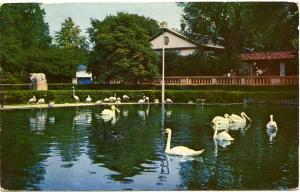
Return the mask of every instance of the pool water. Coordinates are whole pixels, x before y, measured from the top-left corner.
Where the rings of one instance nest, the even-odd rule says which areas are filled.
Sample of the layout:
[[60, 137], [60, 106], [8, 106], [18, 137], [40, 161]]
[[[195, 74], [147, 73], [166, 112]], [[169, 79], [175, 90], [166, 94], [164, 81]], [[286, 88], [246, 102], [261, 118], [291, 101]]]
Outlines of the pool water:
[[[238, 105], [216, 106], [178, 105], [166, 105], [162, 118], [160, 105], [129, 105], [119, 107], [121, 111], [115, 118], [104, 121], [99, 114], [105, 107], [90, 107], [0, 111], [1, 143], [1, 187], [10, 190], [222, 190], [269, 190], [292, 189], [298, 187], [299, 174], [298, 169], [298, 138], [299, 130], [298, 107], [279, 105]], [[213, 130], [209, 122], [214, 116], [233, 113], [240, 114], [243, 110], [253, 121], [242, 129], [230, 130], [229, 134], [235, 139], [229, 146], [217, 146], [213, 140]], [[163, 129], [167, 127], [173, 129], [171, 147], [181, 145], [197, 150], [205, 149], [202, 155], [193, 158], [173, 156], [169, 156], [164, 153], [167, 135], [163, 134]], [[278, 125], [278, 132], [270, 138], [266, 130], [266, 126], [270, 114], [274, 114], [274, 119]]]

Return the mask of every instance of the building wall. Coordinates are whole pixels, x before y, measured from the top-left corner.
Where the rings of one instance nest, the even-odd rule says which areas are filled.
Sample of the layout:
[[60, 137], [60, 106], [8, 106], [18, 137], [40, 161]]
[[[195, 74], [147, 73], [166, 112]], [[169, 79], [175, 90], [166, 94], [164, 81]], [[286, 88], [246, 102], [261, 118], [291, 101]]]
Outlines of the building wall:
[[[165, 32], [165, 36], [168, 36], [169, 38], [169, 44], [164, 46], [166, 49], [179, 48], [196, 48], [197, 46], [187, 41], [176, 36], [175, 35], [168, 32]], [[164, 41], [164, 39], [163, 35], [161, 35], [151, 41], [152, 47], [154, 49], [161, 49], [163, 45]]]

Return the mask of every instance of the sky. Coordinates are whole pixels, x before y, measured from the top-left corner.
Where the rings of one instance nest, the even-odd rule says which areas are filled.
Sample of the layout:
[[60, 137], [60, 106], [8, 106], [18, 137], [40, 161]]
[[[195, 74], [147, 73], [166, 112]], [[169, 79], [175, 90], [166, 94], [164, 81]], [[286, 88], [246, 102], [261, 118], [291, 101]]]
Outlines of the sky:
[[167, 22], [170, 28], [175, 28], [180, 29], [180, 24], [181, 14], [183, 13], [182, 8], [177, 6], [175, 2], [146, 2], [142, 3], [73, 3], [51, 4], [42, 4], [42, 9], [43, 7], [46, 13], [45, 20], [49, 25], [50, 33], [53, 37], [55, 31], [60, 31], [61, 25], [67, 17], [71, 17], [75, 22], [82, 29], [82, 33], [87, 36], [86, 31], [87, 28], [90, 27], [90, 18], [102, 20], [108, 15], [114, 15], [118, 12], [125, 12], [132, 13], [149, 17], [158, 21], [158, 22], [165, 21]]

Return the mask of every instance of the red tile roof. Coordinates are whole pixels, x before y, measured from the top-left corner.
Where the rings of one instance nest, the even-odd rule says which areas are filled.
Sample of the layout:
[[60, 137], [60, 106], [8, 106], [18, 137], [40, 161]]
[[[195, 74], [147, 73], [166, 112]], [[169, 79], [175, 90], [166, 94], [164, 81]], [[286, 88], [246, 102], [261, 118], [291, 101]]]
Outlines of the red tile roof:
[[240, 57], [242, 61], [259, 60], [272, 60], [287, 59], [294, 58], [295, 56], [293, 52], [294, 51], [277, 51], [275, 52], [268, 52], [252, 53], [240, 54]]

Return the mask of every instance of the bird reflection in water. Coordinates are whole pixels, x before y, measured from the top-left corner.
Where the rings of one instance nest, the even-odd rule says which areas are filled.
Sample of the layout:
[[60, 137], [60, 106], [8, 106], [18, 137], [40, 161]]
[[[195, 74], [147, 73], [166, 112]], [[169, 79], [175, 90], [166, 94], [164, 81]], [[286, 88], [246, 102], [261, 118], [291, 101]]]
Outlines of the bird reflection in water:
[[33, 132], [38, 135], [44, 134], [45, 129], [46, 129], [47, 114], [48, 113], [43, 111], [39, 111], [37, 112], [35, 117], [29, 117], [29, 123], [30, 131]]
[[266, 130], [269, 137], [270, 144], [271, 143], [272, 143], [274, 138], [276, 137], [277, 133], [277, 129], [268, 129]]
[[73, 131], [76, 127], [81, 126], [90, 126], [92, 122], [92, 111], [90, 110], [85, 109], [85, 110], [78, 111], [78, 109], [77, 107], [76, 113], [73, 119]]
[[144, 106], [140, 106], [140, 108], [137, 112], [139, 117], [143, 120], [147, 119], [145, 118], [149, 116], [150, 105], [148, 104], [145, 109]]

